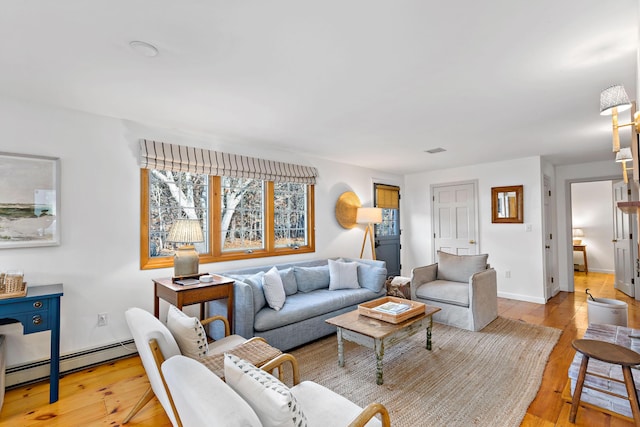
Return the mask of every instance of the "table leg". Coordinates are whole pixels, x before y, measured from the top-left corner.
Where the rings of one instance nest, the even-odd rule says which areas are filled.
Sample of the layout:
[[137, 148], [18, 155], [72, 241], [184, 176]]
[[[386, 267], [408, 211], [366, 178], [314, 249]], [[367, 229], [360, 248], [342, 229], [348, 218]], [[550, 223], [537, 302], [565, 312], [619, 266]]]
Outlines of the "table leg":
[[59, 378], [60, 356], [60, 298], [53, 298], [51, 301], [51, 310], [50, 319], [53, 319], [53, 324], [51, 327], [51, 336], [50, 357], [51, 361], [50, 368], [50, 403], [58, 402], [59, 392]]
[[157, 289], [158, 285], [159, 284], [154, 283], [154, 316], [157, 318], [159, 318], [159, 298]]
[[380, 339], [375, 339], [374, 342], [376, 357], [376, 382], [379, 386], [383, 384], [383, 366], [384, 346], [384, 342]]
[[429, 319], [429, 323], [426, 329], [426, 349], [430, 351], [431, 349], [432, 351], [432, 327], [433, 323], [432, 316], [430, 316]]
[[338, 363], [339, 367], [344, 367], [344, 363], [343, 350], [344, 352], [343, 345], [342, 330], [339, 326], [337, 329], [338, 353]]

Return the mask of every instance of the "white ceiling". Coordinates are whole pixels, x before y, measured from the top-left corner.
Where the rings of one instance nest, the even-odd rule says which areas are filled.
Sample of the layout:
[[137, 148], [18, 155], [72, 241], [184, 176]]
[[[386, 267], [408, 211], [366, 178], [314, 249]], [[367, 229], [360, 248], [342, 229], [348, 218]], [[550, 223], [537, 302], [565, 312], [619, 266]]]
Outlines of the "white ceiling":
[[[635, 99], [638, 38], [638, 0], [435, 1], [423, 0], [2, 0], [0, 7], [0, 94], [163, 127], [215, 135], [234, 141], [330, 159], [402, 174], [541, 154], [557, 165], [611, 159], [610, 118], [599, 116], [599, 91], [614, 83], [624, 84], [630, 96]], [[128, 47], [131, 40], [143, 40], [156, 46], [160, 53], [156, 58], [143, 57]], [[439, 146], [448, 151], [433, 155], [423, 151]], [[629, 143], [628, 134], [623, 134], [623, 146]]]

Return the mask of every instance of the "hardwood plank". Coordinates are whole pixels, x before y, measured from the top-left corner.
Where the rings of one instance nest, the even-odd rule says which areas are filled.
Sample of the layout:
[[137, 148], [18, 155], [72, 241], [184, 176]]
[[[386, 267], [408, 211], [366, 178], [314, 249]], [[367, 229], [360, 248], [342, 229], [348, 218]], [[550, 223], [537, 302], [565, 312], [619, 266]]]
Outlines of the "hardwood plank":
[[[499, 298], [498, 307], [500, 316], [562, 329], [562, 334], [557, 345], [550, 355], [539, 391], [522, 422], [524, 427], [578, 426], [631, 427], [632, 422], [583, 406], [579, 408], [575, 425], [568, 422], [570, 404], [562, 399], [562, 392], [566, 383], [568, 369], [575, 353], [571, 346], [572, 340], [583, 336], [588, 324], [588, 309], [586, 287], [597, 298], [614, 298], [627, 302], [629, 306], [629, 327], [640, 328], [640, 303], [613, 289], [613, 275], [592, 272], [575, 274], [575, 293], [561, 292], [544, 305]], [[45, 382], [6, 391], [4, 405], [0, 414], [0, 427], [57, 425], [62, 426], [119, 426], [149, 385], [139, 358], [134, 356], [125, 359], [66, 375], [61, 378], [60, 401], [48, 405], [49, 386]], [[134, 427], [171, 426], [170, 421], [155, 398], [137, 414], [127, 426]]]

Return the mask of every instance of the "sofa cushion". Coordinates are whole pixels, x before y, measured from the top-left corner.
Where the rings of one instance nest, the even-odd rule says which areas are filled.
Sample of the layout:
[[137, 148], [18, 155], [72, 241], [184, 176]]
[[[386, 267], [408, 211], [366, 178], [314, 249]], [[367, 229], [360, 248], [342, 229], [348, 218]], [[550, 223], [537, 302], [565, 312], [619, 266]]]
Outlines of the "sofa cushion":
[[381, 291], [385, 284], [387, 277], [387, 269], [383, 267], [379, 267], [361, 263], [358, 263], [358, 281], [361, 287], [367, 288], [373, 292], [378, 293]]
[[280, 310], [285, 303], [286, 296], [283, 283], [280, 274], [275, 266], [263, 275], [262, 280], [263, 280], [262, 285], [267, 304], [276, 311]]
[[183, 355], [196, 359], [206, 356], [208, 352], [208, 343], [205, 331], [200, 321], [195, 317], [190, 317], [173, 305], [170, 304], [167, 315], [167, 327], [174, 337]]
[[328, 262], [329, 271], [330, 275], [329, 290], [348, 289], [356, 289], [360, 288], [358, 281], [358, 265], [354, 262], [347, 262], [335, 261], [330, 259]]
[[440, 280], [435, 280], [419, 286], [416, 289], [415, 293], [418, 298], [465, 307], [469, 307], [469, 284], [464, 282]]
[[487, 268], [487, 264], [488, 254], [472, 255], [456, 255], [438, 251], [438, 258], [437, 279], [468, 283], [472, 275]]
[[351, 306], [373, 299], [380, 296], [365, 288], [351, 289], [334, 290], [324, 289], [306, 293], [300, 292], [294, 295], [287, 297], [286, 303], [280, 311], [276, 311], [267, 307], [259, 311], [255, 316], [254, 327], [255, 331], [265, 331], [295, 323]]
[[328, 288], [330, 280], [329, 265], [322, 265], [324, 266], [310, 267], [294, 267], [294, 272], [297, 285], [299, 292], [309, 292], [319, 289]]
[[224, 368], [226, 383], [250, 405], [260, 420], [263, 426], [288, 426], [295, 427], [307, 425], [307, 421], [302, 409], [288, 387], [267, 372], [254, 366], [250, 363], [231, 354], [225, 354], [224, 363]]
[[282, 280], [284, 286], [285, 294], [288, 296], [297, 293], [298, 289], [296, 280], [293, 268], [287, 268], [279, 271], [280, 276]]
[[262, 286], [262, 277], [265, 273], [263, 271], [253, 274], [246, 275], [234, 274], [230, 274], [226, 277], [241, 281], [251, 286], [252, 290], [254, 307], [254, 314], [256, 313], [266, 305], [266, 301], [264, 293]]

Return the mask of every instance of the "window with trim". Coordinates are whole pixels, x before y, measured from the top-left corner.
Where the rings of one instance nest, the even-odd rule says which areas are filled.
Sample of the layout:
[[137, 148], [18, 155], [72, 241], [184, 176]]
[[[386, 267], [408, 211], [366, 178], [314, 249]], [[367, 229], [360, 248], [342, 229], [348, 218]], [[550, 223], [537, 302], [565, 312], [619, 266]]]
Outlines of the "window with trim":
[[[165, 241], [171, 226], [178, 218], [199, 219], [205, 238], [204, 242], [194, 244], [199, 254], [201, 263], [311, 252], [315, 251], [314, 242], [314, 184], [289, 182], [286, 177], [280, 182], [258, 178], [221, 176], [198, 172], [141, 168], [141, 269], [169, 267], [173, 266], [173, 254], [179, 244]], [[149, 151], [149, 144], [165, 144], [142, 140], [140, 148]], [[211, 172], [212, 166], [199, 167], [206, 172]], [[166, 144], [169, 148], [176, 150], [183, 147]]]

